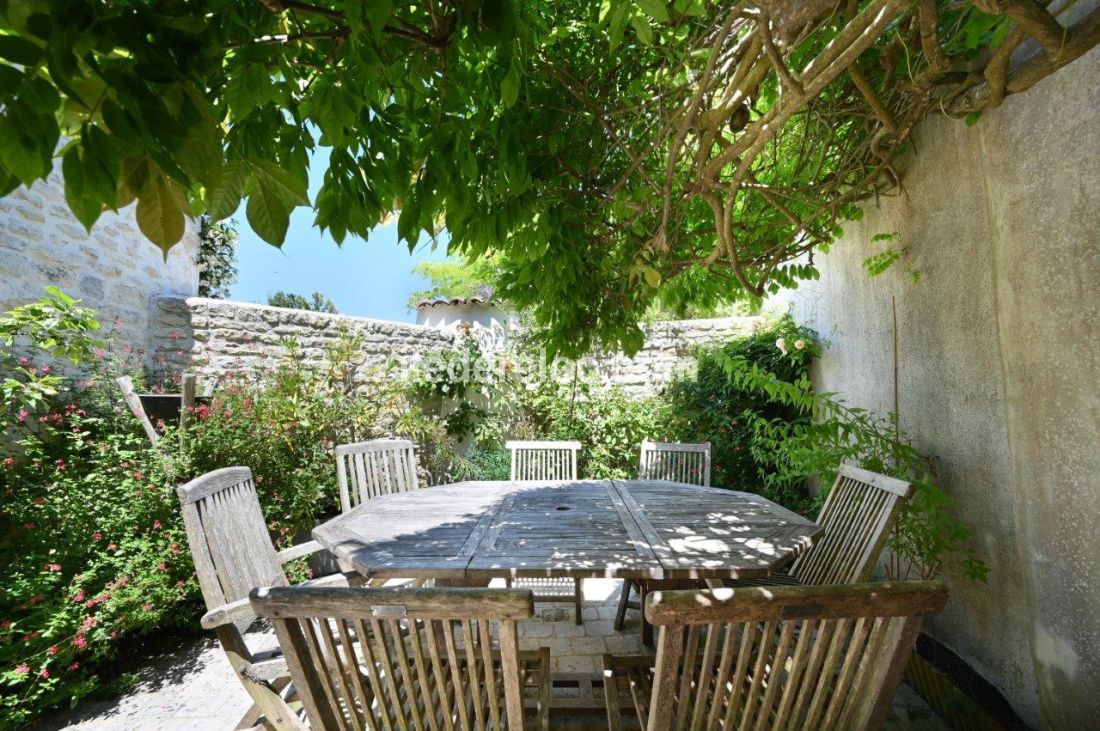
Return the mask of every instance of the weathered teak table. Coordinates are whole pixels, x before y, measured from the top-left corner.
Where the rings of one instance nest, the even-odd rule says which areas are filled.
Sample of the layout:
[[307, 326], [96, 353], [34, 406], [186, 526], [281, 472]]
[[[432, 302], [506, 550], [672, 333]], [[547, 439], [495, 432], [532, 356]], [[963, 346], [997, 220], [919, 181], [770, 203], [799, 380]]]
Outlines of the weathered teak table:
[[669, 482], [604, 480], [548, 483], [466, 482], [395, 494], [365, 501], [353, 510], [314, 529], [314, 539], [370, 578], [436, 578], [476, 583], [496, 577], [649, 578], [760, 578], [788, 563], [807, 548], [821, 529], [816, 524], [755, 494]]

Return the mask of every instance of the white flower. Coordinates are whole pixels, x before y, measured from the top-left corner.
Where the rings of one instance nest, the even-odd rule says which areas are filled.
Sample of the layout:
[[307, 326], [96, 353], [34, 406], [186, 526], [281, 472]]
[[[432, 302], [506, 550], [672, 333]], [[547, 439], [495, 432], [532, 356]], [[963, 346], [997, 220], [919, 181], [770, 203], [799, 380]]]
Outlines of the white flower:
[[798, 339], [793, 343], [795, 350], [803, 350], [806, 346], [806, 342], [802, 339]]
[[441, 391], [444, 393], [448, 393], [450, 389], [449, 385], [445, 384], [441, 387]]
[[785, 338], [780, 337], [775, 342], [776, 347], [785, 355], [787, 354], [786, 343]]

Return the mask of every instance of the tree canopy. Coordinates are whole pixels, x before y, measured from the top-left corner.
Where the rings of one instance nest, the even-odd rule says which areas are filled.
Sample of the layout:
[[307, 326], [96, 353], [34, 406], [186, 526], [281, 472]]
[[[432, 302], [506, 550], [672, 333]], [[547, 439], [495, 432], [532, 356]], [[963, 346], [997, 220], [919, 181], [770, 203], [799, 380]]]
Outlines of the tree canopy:
[[268, 296], [267, 304], [271, 306], [320, 312], [332, 314], [337, 314], [338, 310], [331, 299], [319, 292], [314, 291], [309, 298], [301, 295], [280, 290]]
[[499, 269], [492, 254], [473, 260], [467, 260], [462, 258], [443, 261], [420, 261], [413, 268], [413, 272], [427, 279], [430, 285], [427, 289], [415, 291], [408, 297], [407, 306], [414, 311], [420, 302], [437, 298], [477, 298], [487, 300], [493, 296]]
[[[531, 310], [552, 348], [577, 354], [598, 340], [631, 351], [642, 343], [637, 321], [656, 298], [670, 296], [705, 301], [755, 299], [817, 273], [800, 255], [827, 248], [862, 200], [897, 186], [895, 162], [916, 122], [934, 110], [970, 118], [1081, 55], [1100, 40], [1100, 10], [1066, 27], [1038, 0], [673, 0], [192, 0], [184, 4], [143, 0], [0, 0], [0, 194], [47, 176], [59, 157], [70, 209], [89, 228], [101, 214], [136, 201], [136, 218], [146, 237], [166, 251], [182, 237], [185, 217], [205, 213], [217, 220], [233, 214], [243, 200], [250, 226], [269, 243], [281, 245], [294, 207], [312, 206], [316, 223], [340, 241], [349, 235], [364, 237], [391, 212], [407, 244], [446, 229], [450, 251], [471, 260], [495, 254], [500, 295]], [[307, 192], [308, 153], [318, 145], [331, 148], [330, 165], [312, 201]]]

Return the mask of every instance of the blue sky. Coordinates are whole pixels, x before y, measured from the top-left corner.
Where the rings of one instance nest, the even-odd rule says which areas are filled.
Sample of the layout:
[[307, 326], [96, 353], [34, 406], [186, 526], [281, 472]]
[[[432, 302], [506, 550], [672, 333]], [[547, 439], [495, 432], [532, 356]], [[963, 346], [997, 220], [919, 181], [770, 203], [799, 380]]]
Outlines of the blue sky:
[[[390, 320], [412, 322], [416, 314], [408, 311], [405, 304], [409, 294], [427, 286], [427, 281], [411, 272], [415, 263], [426, 259], [441, 260], [446, 258], [443, 245], [433, 252], [424, 240], [411, 256], [405, 243], [398, 243], [396, 221], [375, 229], [367, 241], [349, 235], [341, 246], [330, 236], [313, 227], [313, 210], [299, 207], [292, 215], [285, 243], [281, 249], [270, 246], [250, 229], [243, 205], [235, 216], [239, 238], [238, 257], [239, 279], [232, 288], [231, 299], [265, 303], [268, 295], [281, 290], [307, 295], [317, 290], [332, 299], [340, 313]], [[316, 195], [328, 163], [329, 148], [318, 148], [311, 162], [310, 177], [310, 198]]]

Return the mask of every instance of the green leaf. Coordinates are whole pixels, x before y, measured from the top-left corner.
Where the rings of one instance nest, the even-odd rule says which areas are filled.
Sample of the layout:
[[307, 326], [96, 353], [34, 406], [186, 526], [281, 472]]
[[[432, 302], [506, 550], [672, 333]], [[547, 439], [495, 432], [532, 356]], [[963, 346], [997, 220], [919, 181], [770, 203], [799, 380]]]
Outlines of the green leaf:
[[248, 221], [255, 232], [268, 243], [279, 246], [283, 245], [289, 224], [290, 213], [294, 206], [285, 197], [285, 190], [271, 177], [260, 174], [256, 176], [256, 186], [249, 196], [246, 211]]
[[0, 59], [1, 59], [27, 67], [33, 67], [39, 62], [44, 53], [43, 49], [31, 42], [19, 36], [11, 35], [0, 35]]
[[631, 17], [631, 24], [637, 34], [640, 41], [646, 45], [652, 45], [653, 39], [653, 32], [647, 20], [643, 17], [639, 15], [635, 15]]
[[185, 195], [180, 185], [162, 173], [158, 173], [144, 188], [139, 194], [136, 212], [136, 218], [139, 228], [146, 237], [160, 248], [166, 258], [170, 249], [182, 238], [185, 228], [185, 213], [188, 209]]
[[89, 231], [102, 213], [103, 205], [86, 192], [84, 164], [80, 154], [80, 145], [73, 144], [64, 154], [62, 164], [65, 197], [71, 211], [81, 224]]
[[376, 42], [381, 43], [383, 38], [384, 28], [386, 24], [391, 18], [393, 11], [393, 5], [392, 0], [371, 0], [368, 4], [366, 15]]
[[982, 111], [976, 111], [970, 113], [966, 115], [965, 120], [965, 124], [969, 127], [974, 126], [980, 119], [982, 115]]
[[501, 84], [501, 94], [502, 100], [505, 106], [510, 108], [515, 104], [519, 97], [520, 78], [514, 65], [505, 76]]
[[243, 195], [245, 184], [248, 178], [249, 166], [245, 161], [238, 160], [227, 162], [221, 167], [211, 171], [205, 178], [207, 213], [215, 220], [221, 220], [234, 214], [239, 206]]
[[265, 183], [269, 188], [271, 193], [277, 196], [290, 208], [299, 205], [310, 205], [306, 184], [291, 173], [270, 160], [256, 159], [249, 160], [258, 183]]
[[670, 21], [670, 17], [665, 4], [659, 0], [636, 0], [636, 4], [640, 8], [652, 19], [660, 23], [666, 23]]

